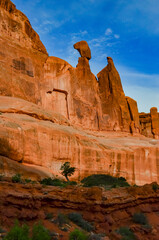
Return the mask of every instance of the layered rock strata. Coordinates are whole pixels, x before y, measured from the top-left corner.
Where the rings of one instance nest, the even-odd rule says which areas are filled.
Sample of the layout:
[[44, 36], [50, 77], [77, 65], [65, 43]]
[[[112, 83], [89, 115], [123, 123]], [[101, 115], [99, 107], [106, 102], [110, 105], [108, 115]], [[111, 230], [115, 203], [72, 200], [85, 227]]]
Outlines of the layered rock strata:
[[[142, 187], [136, 187], [113, 189], [110, 191], [105, 191], [101, 188], [95, 187], [90, 188], [74, 187], [61, 188], [48, 186], [42, 187], [42, 185], [36, 184], [27, 184], [27, 185], [7, 183], [8, 182], [0, 182], [0, 221], [3, 228], [8, 228], [13, 224], [15, 219], [19, 219], [21, 223], [25, 222], [32, 226], [34, 222], [42, 221], [45, 226], [50, 229], [51, 232], [57, 232], [61, 235], [67, 234], [64, 238], [60, 235], [58, 239], [68, 239], [69, 232], [78, 226], [75, 226], [70, 229], [66, 233], [61, 231], [54, 222], [56, 216], [60, 213], [67, 214], [73, 212], [81, 213], [84, 219], [92, 223], [94, 227], [94, 231], [98, 233], [105, 233], [108, 240], [118, 240], [122, 238], [114, 232], [115, 230], [124, 226], [129, 226], [131, 230], [135, 233], [136, 239], [145, 240], [158, 240], [159, 230], [159, 223], [158, 225], [159, 217], [158, 213], [159, 203], [159, 190], [153, 190], [153, 185], [146, 185]], [[148, 219], [149, 226], [143, 226], [140, 224], [135, 224], [132, 219], [134, 213], [138, 213], [142, 212]], [[46, 219], [49, 213], [53, 219]], [[68, 225], [74, 225], [71, 221]]]
[[[11, 160], [19, 163], [19, 167], [28, 164], [38, 170], [40, 168], [46, 174], [52, 174], [52, 176], [60, 175], [60, 168], [62, 163], [69, 161], [77, 169], [72, 179], [81, 179], [89, 175], [96, 173], [102, 173], [125, 177], [130, 183], [140, 185], [154, 181], [159, 182], [159, 141], [147, 138], [143, 136], [139, 135], [135, 137], [127, 133], [98, 132], [86, 131], [73, 127], [62, 115], [50, 113], [34, 104], [21, 99], [10, 97], [1, 97], [0, 98], [0, 148], [1, 164], [0, 173], [9, 176], [15, 175], [10, 169], [8, 169], [5, 162]], [[25, 168], [17, 171], [24, 174]], [[37, 174], [38, 179], [41, 174]], [[7, 159], [3, 159], [4, 155]]]

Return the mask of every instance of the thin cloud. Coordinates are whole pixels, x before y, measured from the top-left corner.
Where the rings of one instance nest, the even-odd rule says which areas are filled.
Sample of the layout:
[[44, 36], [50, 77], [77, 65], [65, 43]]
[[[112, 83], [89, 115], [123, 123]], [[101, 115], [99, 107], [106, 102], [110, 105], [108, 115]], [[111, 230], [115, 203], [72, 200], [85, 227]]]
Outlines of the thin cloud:
[[120, 35], [116, 34], [114, 34], [114, 38], [119, 39], [120, 37]]
[[105, 35], [109, 36], [109, 34], [110, 36], [113, 32], [111, 28], [107, 28], [105, 32]]

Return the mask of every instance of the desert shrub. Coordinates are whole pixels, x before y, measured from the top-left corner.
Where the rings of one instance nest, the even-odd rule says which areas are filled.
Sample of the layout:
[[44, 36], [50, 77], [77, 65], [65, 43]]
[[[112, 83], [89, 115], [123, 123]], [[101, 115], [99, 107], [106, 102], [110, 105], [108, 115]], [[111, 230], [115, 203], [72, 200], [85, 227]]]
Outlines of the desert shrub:
[[53, 219], [53, 214], [51, 213], [45, 213], [45, 218], [49, 220]]
[[32, 180], [30, 179], [25, 179], [24, 182], [27, 183], [32, 183]]
[[58, 213], [57, 217], [55, 221], [55, 223], [56, 223], [60, 226], [58, 227], [62, 227], [64, 224], [68, 224], [69, 222], [69, 220], [67, 216], [62, 213]]
[[59, 179], [55, 178], [56, 179], [49, 178], [45, 178], [41, 180], [40, 183], [44, 185], [59, 186], [63, 186], [63, 182]]
[[3, 181], [4, 175], [2, 174], [0, 174], [0, 181]]
[[155, 183], [152, 185], [152, 189], [156, 192], [159, 187], [157, 183]]
[[146, 214], [140, 213], [135, 213], [133, 216], [133, 222], [136, 223], [143, 225], [148, 225], [148, 221], [146, 216], [144, 215]]
[[88, 222], [84, 220], [81, 214], [79, 213], [73, 212], [68, 214], [68, 218], [77, 225], [83, 229], [89, 232], [93, 230], [94, 227]]
[[135, 240], [136, 238], [134, 234], [130, 228], [128, 227], [127, 227], [123, 226], [125, 227], [121, 227], [115, 231], [122, 236], [122, 240]]
[[21, 183], [22, 182], [21, 178], [21, 174], [18, 173], [13, 176], [12, 177], [12, 182], [15, 183]]
[[117, 187], [125, 187], [130, 186], [126, 181], [126, 179], [122, 177], [118, 178], [108, 175], [102, 174], [95, 174], [90, 176], [89, 176], [85, 178], [80, 182], [82, 182], [84, 187], [101, 186], [112, 188]]
[[50, 178], [45, 178], [41, 180], [40, 183], [44, 185], [56, 186], [65, 187], [69, 185], [77, 185], [77, 182], [73, 181], [64, 181], [57, 178], [54, 179]]
[[18, 221], [16, 221], [14, 225], [4, 239], [5, 240], [30, 240], [29, 235], [29, 227], [26, 225], [20, 226]]
[[0, 225], [0, 233], [5, 233], [6, 232]]
[[71, 232], [69, 236], [69, 240], [87, 240], [88, 238], [85, 233], [84, 233], [77, 229], [75, 229], [75, 230]]
[[32, 231], [32, 236], [30, 239], [29, 234], [29, 227], [25, 224], [21, 226], [20, 225], [18, 221], [16, 221], [14, 225], [4, 239], [5, 240], [51, 240], [51, 238], [49, 234], [49, 232], [43, 225], [39, 223], [34, 225]]
[[51, 240], [51, 237], [48, 230], [40, 223], [37, 224], [36, 223], [33, 227], [32, 232], [32, 239], [30, 240]]

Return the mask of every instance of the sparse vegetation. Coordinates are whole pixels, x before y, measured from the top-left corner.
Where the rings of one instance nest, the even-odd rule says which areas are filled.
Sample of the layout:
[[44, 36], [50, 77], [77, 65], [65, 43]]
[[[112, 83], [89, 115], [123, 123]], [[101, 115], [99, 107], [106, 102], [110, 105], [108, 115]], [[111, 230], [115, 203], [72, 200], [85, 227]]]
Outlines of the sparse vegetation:
[[155, 192], [157, 191], [159, 187], [157, 183], [153, 183], [152, 188]]
[[62, 213], [60, 213], [57, 215], [57, 219], [56, 217], [55, 223], [57, 223], [59, 227], [61, 227], [65, 224], [68, 224], [69, 222], [69, 220], [67, 216]]
[[5, 240], [32, 240], [29, 237], [29, 227], [26, 225], [24, 225], [20, 226], [18, 221], [16, 221], [14, 225], [4, 239]]
[[44, 185], [56, 186], [65, 187], [69, 185], [76, 185], [78, 184], [74, 181], [66, 181], [68, 182], [59, 179], [57, 178], [54, 179], [50, 178], [45, 178], [41, 180], [40, 183]]
[[93, 230], [94, 228], [89, 222], [85, 221], [80, 213], [72, 212], [73, 213], [69, 213], [68, 216], [69, 219], [83, 229], [89, 232]]
[[68, 177], [74, 174], [75, 170], [75, 167], [71, 167], [70, 164], [70, 162], [66, 162], [61, 166], [60, 170], [62, 171], [61, 174], [65, 177], [68, 182], [69, 180], [69, 178]]
[[32, 235], [32, 239], [30, 240], [51, 240], [51, 237], [48, 230], [40, 223], [36, 224], [33, 226]]
[[75, 230], [71, 232], [69, 236], [69, 240], [87, 240], [88, 238], [86, 234], [77, 229], [75, 229]]
[[2, 174], [0, 174], [0, 181], [3, 181], [4, 175]]
[[118, 178], [108, 175], [102, 174], [95, 174], [90, 176], [89, 176], [85, 178], [80, 182], [82, 182], [84, 187], [101, 186], [107, 188], [105, 189], [109, 189], [117, 187], [126, 187], [130, 186], [127, 182], [125, 178], [122, 177]]
[[115, 231], [122, 236], [122, 240], [135, 240], [136, 238], [133, 232], [132, 231], [129, 227], [124, 226], [122, 227], [121, 227]]
[[25, 224], [21, 226], [20, 225], [18, 221], [16, 221], [14, 225], [4, 239], [5, 240], [51, 240], [51, 238], [49, 234], [49, 231], [40, 223], [34, 225], [32, 231], [32, 237], [29, 236], [29, 227]]
[[21, 174], [18, 173], [13, 176], [12, 177], [12, 182], [15, 183], [21, 183], [22, 182], [21, 178]]
[[51, 213], [46, 213], [45, 216], [46, 219], [49, 220], [53, 219], [53, 214]]
[[133, 216], [133, 222], [141, 225], [145, 228], [150, 229], [151, 229], [151, 225], [149, 223], [147, 218], [144, 213], [135, 213]]

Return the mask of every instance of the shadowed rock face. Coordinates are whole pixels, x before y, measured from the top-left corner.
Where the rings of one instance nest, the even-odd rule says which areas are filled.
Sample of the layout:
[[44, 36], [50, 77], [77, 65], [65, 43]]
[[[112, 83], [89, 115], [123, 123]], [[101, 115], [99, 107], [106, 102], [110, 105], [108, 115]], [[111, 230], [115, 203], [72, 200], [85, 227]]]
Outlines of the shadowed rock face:
[[[65, 61], [56, 57], [49, 57], [37, 34], [32, 28], [26, 16], [16, 9], [15, 5], [9, 0], [0, 0], [0, 101], [0, 163], [5, 167], [0, 169], [1, 172], [9, 175], [13, 175], [8, 163], [14, 161], [13, 167], [15, 170], [18, 162], [21, 167], [24, 163], [35, 167], [37, 175], [39, 175], [39, 166], [44, 175], [51, 174], [59, 174], [59, 170], [63, 162], [68, 161], [78, 169], [74, 176], [76, 180], [94, 173], [107, 173], [118, 176], [122, 175], [131, 183], [141, 184], [153, 181], [158, 181], [159, 172], [158, 165], [158, 153], [159, 149], [157, 139], [152, 142], [139, 134], [140, 129], [143, 134], [152, 137], [159, 135], [158, 130], [158, 114], [156, 109], [151, 109], [151, 113], [148, 117], [148, 128], [140, 115], [140, 125], [137, 104], [133, 99], [125, 96], [122, 86], [119, 74], [116, 69], [112, 59], [108, 56], [108, 65], [97, 75], [98, 80], [90, 70], [89, 61], [91, 54], [88, 44], [84, 41], [79, 42], [74, 45], [81, 55], [75, 68]], [[20, 171], [28, 173], [28, 168], [23, 167]], [[133, 137], [130, 133], [136, 135]]]

